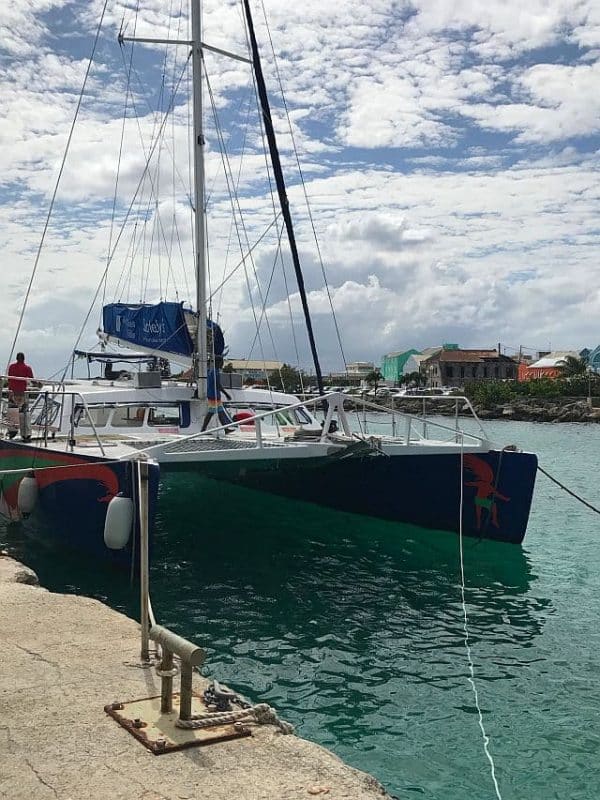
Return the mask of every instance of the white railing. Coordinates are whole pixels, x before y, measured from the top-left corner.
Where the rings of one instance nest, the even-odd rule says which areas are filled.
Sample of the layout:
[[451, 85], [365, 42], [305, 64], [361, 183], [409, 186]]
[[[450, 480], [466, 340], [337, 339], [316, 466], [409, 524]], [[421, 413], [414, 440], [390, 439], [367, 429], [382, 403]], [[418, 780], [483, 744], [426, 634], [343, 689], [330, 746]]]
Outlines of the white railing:
[[[262, 448], [269, 444], [265, 440], [262, 421], [273, 414], [274, 410], [281, 412], [325, 404], [323, 430], [318, 436], [318, 441], [323, 442], [328, 439], [330, 425], [337, 413], [337, 420], [344, 434], [349, 438], [362, 439], [361, 433], [351, 430], [344, 404], [350, 398], [340, 393], [332, 393], [283, 406], [276, 406], [264, 412], [255, 414], [251, 419], [239, 420], [213, 427], [209, 430], [177, 437], [178, 442], [210, 438], [221, 435], [225, 435], [228, 430], [252, 426], [254, 430], [256, 448]], [[375, 411], [391, 414], [400, 417], [405, 423], [405, 434], [401, 437], [393, 437], [392, 441], [407, 445], [428, 439], [427, 434], [429, 427], [446, 433], [450, 433], [455, 442], [471, 442], [479, 446], [488, 446], [488, 440], [482, 425], [473, 407], [467, 398], [446, 398], [433, 395], [429, 400], [454, 399], [458, 402], [462, 401], [467, 404], [483, 435], [465, 432], [455, 427], [451, 427], [439, 422], [389, 408], [365, 401], [363, 405]], [[163, 449], [165, 445], [164, 441], [140, 450], [151, 456], [155, 452]], [[421, 434], [416, 428], [425, 425], [425, 430]]]
[[[69, 433], [66, 439], [67, 447], [73, 451], [75, 444], [75, 420], [74, 415], [75, 405], [73, 401], [76, 397], [81, 405], [89, 422], [96, 442], [103, 456], [106, 455], [102, 440], [95, 425], [87, 403], [81, 392], [71, 391], [66, 391], [64, 383], [54, 382], [47, 382], [42, 388], [34, 391], [29, 390], [23, 393], [29, 403], [29, 398], [36, 398], [43, 397], [44, 399], [39, 409], [32, 408], [27, 413], [31, 414], [31, 410], [38, 410], [38, 419], [42, 416], [44, 424], [32, 424], [32, 428], [42, 434], [44, 447], [48, 448], [48, 440], [50, 435], [55, 436], [62, 428], [63, 417], [65, 410], [65, 398], [72, 397], [69, 421]], [[3, 389], [0, 401], [0, 432], [8, 431], [7, 412], [10, 402]], [[60, 408], [57, 413], [58, 425], [49, 422], [49, 411], [53, 403], [58, 403]], [[9, 377], [0, 375], [0, 378]], [[50, 386], [49, 391], [45, 386]]]

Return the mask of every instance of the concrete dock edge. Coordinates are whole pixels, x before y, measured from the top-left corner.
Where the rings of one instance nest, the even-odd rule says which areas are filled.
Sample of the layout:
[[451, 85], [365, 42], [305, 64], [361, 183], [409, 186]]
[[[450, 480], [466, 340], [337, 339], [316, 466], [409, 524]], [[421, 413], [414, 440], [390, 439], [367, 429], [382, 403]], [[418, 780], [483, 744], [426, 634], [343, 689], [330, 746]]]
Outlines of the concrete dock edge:
[[[251, 737], [155, 757], [104, 712], [103, 706], [115, 700], [128, 700], [160, 694], [160, 679], [152, 668], [141, 668], [139, 661], [139, 624], [95, 600], [78, 596], [53, 593], [39, 587], [34, 572], [6, 556], [0, 556], [0, 797], [9, 800], [121, 800], [184, 800], [191, 797], [217, 800], [283, 800], [324, 796], [328, 800], [390, 798], [374, 777], [350, 767], [324, 748], [295, 736], [284, 736], [271, 726], [255, 726]], [[208, 682], [197, 674], [195, 690], [202, 690]]]

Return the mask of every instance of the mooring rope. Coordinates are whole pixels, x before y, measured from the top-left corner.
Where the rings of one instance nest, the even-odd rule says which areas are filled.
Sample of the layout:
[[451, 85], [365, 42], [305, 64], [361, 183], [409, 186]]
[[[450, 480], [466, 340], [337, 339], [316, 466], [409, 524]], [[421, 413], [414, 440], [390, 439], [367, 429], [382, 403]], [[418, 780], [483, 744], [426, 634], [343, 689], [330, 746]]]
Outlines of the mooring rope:
[[557, 479], [550, 474], [545, 470], [538, 464], [537, 469], [549, 479], [557, 485], [571, 496], [596, 513], [600, 514], [600, 509], [596, 507], [577, 494], [571, 490]]
[[460, 468], [460, 491], [459, 514], [459, 543], [460, 563], [461, 597], [463, 616], [464, 643], [467, 655], [469, 670], [468, 680], [473, 691], [475, 706], [478, 713], [478, 721], [483, 740], [483, 748], [490, 765], [492, 779], [498, 800], [502, 800], [501, 794], [496, 776], [495, 765], [492, 755], [489, 749], [489, 737], [485, 729], [482, 712], [479, 702], [478, 692], [475, 682], [474, 666], [469, 639], [468, 620], [465, 593], [465, 580], [463, 550], [463, 517], [464, 495], [464, 439], [461, 435]]
[[261, 724], [268, 724], [276, 726], [284, 735], [293, 734], [295, 729], [292, 724], [280, 719], [274, 709], [266, 703], [259, 703], [254, 706], [238, 710], [219, 712], [211, 712], [195, 715], [189, 720], [176, 719], [175, 723], [176, 727], [193, 730], [246, 721]]

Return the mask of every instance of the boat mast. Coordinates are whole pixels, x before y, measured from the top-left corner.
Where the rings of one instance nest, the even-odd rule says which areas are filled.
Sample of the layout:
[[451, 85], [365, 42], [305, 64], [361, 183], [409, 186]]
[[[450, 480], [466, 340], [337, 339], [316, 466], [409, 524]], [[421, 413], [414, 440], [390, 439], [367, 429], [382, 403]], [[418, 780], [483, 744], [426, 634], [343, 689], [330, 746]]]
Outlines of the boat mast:
[[263, 119], [281, 208], [284, 219], [305, 320], [316, 375], [319, 394], [324, 395], [323, 380], [312, 325], [303, 276], [299, 258], [284, 178], [277, 146], [268, 97], [266, 89], [250, 7], [249, 0], [244, 0], [244, 5], [252, 54], [252, 61], [255, 74]]
[[202, 75], [203, 63], [202, 40], [202, 15], [201, 0], [191, 0], [192, 65], [193, 103], [193, 140], [195, 223], [195, 249], [194, 253], [196, 284], [196, 302], [198, 317], [198, 324], [194, 362], [194, 376], [197, 382], [197, 394], [199, 400], [207, 401], [207, 320], [206, 297], [206, 253], [205, 232], [206, 226], [204, 152]]

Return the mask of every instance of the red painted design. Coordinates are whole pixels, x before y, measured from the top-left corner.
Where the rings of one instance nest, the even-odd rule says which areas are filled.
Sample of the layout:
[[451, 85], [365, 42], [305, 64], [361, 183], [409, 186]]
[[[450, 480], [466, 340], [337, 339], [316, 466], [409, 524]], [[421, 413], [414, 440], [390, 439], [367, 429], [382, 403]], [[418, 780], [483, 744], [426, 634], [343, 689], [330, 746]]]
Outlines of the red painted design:
[[494, 485], [495, 477], [492, 467], [481, 458], [473, 454], [464, 454], [464, 466], [475, 479], [464, 483], [465, 487], [473, 487], [477, 490], [474, 499], [477, 529], [481, 530], [482, 516], [482, 508], [486, 508], [489, 512], [492, 524], [497, 528], [499, 527], [496, 500], [502, 500], [508, 502], [510, 498], [500, 493]]
[[[108, 503], [119, 491], [119, 479], [113, 470], [101, 462], [90, 461], [73, 455], [28, 450], [20, 449], [0, 450], [0, 454], [3, 458], [24, 461], [31, 459], [31, 467], [39, 487], [43, 489], [55, 483], [68, 480], [95, 480], [104, 487], [106, 494], [98, 499], [98, 502]], [[9, 509], [16, 511], [18, 507], [18, 491], [20, 479], [3, 489], [3, 498]], [[55, 463], [59, 457], [62, 463], [58, 467]], [[42, 469], [45, 465], [49, 469]]]

